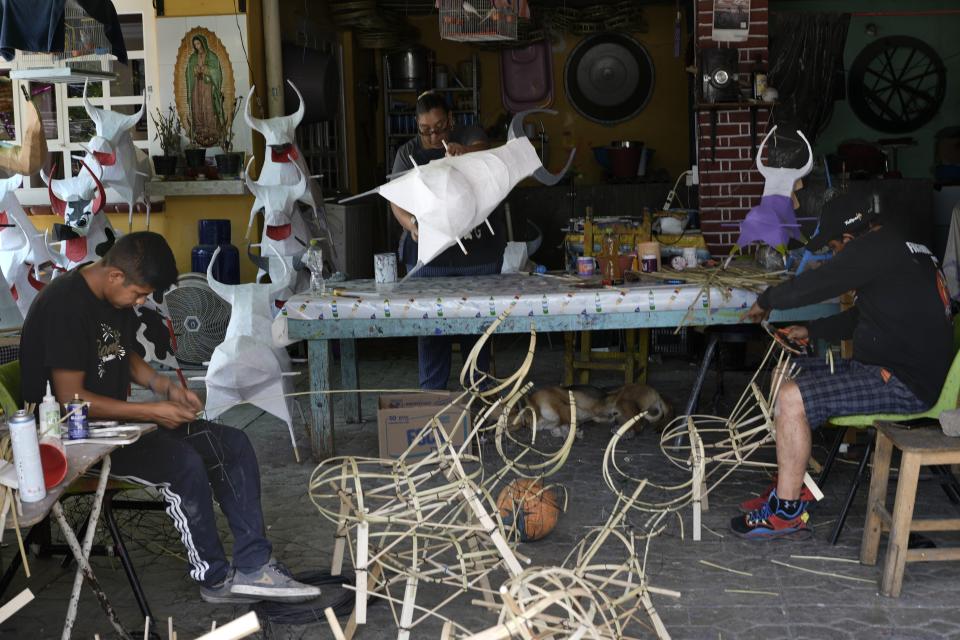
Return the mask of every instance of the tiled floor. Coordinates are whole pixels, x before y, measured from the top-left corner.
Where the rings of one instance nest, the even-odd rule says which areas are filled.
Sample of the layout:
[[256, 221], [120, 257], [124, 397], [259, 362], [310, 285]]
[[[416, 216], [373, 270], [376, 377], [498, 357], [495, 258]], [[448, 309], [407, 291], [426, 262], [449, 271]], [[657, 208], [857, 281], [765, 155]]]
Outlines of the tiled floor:
[[[704, 540], [694, 543], [689, 537], [690, 511], [682, 512], [688, 536], [681, 540], [677, 518], [650, 546], [646, 570], [651, 585], [681, 591], [681, 598], [653, 597], [656, 608], [673, 638], [960, 638], [958, 565], [953, 563], [914, 563], [907, 568], [902, 597], [893, 600], [877, 595], [879, 569], [841, 560], [857, 560], [867, 489], [862, 489], [837, 547], [826, 540], [852, 473], [852, 464], [842, 462], [825, 490], [827, 498], [813, 510], [814, 540], [750, 543], [731, 536], [727, 525], [740, 500], [764, 488], [765, 475], [748, 471], [733, 473], [710, 497], [710, 510], [704, 514]], [[296, 571], [329, 569], [333, 526], [319, 517], [306, 492], [314, 463], [295, 464], [284, 425], [252, 408], [239, 406], [224, 417], [226, 422], [245, 429], [257, 447], [263, 479], [263, 508], [276, 555]], [[245, 612], [246, 608], [203, 604], [187, 573], [182, 548], [163, 512], [121, 517], [149, 600], [165, 631], [167, 617], [172, 615], [180, 638], [196, 637], [215, 620], [221, 624]], [[559, 564], [587, 527], [603, 523], [615, 501], [600, 478], [600, 462], [609, 434], [607, 428], [587, 425], [563, 468], [551, 479], [569, 490], [570, 505], [551, 536], [520, 548], [535, 564]], [[34, 574], [28, 582], [20, 575], [4, 596], [4, 600], [29, 585], [37, 599], [0, 628], [0, 638], [58, 638], [74, 571], [61, 569], [58, 559], [34, 559], [31, 564]], [[361, 343], [361, 388], [408, 387], [415, 378], [416, 357], [412, 341], [384, 341]], [[338, 455], [376, 456], [375, 393], [363, 397], [363, 425], [337, 425], [336, 442]], [[129, 629], [143, 627], [118, 561], [100, 556], [93, 561], [95, 571]], [[632, 473], [656, 479], [676, 478], [679, 471], [664, 460], [654, 433], [646, 433], [625, 444]], [[692, 360], [671, 358], [651, 365], [650, 382], [677, 404], [682, 404], [696, 371]], [[90, 591], [85, 589], [73, 638], [111, 637], [112, 632]], [[562, 360], [560, 336], [553, 336], [553, 350], [541, 335], [532, 380], [539, 384], [557, 383]], [[367, 625], [360, 628], [357, 638], [393, 638], [397, 632], [389, 606], [379, 603], [370, 606]], [[496, 618], [460, 597], [443, 611], [471, 629], [482, 629]], [[265, 638], [331, 638], [325, 623], [299, 625], [270, 624]], [[923, 483], [917, 513], [954, 514], [956, 510], [933, 482]], [[495, 360], [501, 373], [516, 365], [524, 350], [519, 337], [500, 339]], [[735, 399], [746, 379], [743, 373], [727, 373], [725, 402]], [[411, 638], [439, 638], [440, 623], [427, 621], [412, 630]], [[810, 573], [776, 564], [772, 560], [868, 581], [859, 581]], [[9, 533], [4, 539], [3, 564], [15, 553], [15, 539]], [[422, 587], [420, 597], [424, 603], [445, 595], [436, 588]], [[496, 466], [494, 447], [482, 447], [489, 466]], [[703, 560], [751, 575], [742, 575], [704, 565]], [[714, 391], [712, 374], [702, 397], [709, 399]], [[933, 538], [940, 544], [959, 543], [945, 536]], [[305, 451], [309, 449], [303, 430], [297, 432]], [[598, 382], [617, 384], [612, 376]], [[330, 589], [322, 599], [336, 597]], [[731, 589], [766, 593], [735, 593]]]

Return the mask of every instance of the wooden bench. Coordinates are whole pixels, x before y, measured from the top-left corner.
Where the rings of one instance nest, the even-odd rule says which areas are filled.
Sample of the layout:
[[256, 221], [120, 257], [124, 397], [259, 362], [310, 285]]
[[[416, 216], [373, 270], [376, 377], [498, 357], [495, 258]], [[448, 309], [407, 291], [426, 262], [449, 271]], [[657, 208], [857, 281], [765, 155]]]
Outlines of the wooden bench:
[[[891, 422], [877, 421], [875, 425], [877, 433], [866, 519], [862, 540], [860, 560], [865, 565], [876, 565], [881, 533], [889, 530], [889, 542], [880, 587], [881, 595], [896, 597], [900, 595], [906, 562], [960, 560], [960, 547], [928, 549], [908, 549], [908, 539], [911, 531], [960, 531], [960, 518], [914, 519], [913, 515], [920, 467], [926, 465], [947, 465], [960, 464], [960, 439], [944, 435], [938, 424], [909, 429]], [[892, 453], [894, 446], [902, 452], [896, 495], [892, 514], [885, 506]]]

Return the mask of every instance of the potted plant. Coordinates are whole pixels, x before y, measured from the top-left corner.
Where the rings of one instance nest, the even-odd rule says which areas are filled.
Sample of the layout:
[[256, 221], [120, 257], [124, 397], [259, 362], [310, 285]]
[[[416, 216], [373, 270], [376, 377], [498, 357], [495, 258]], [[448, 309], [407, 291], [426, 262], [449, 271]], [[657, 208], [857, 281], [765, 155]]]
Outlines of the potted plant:
[[176, 174], [178, 156], [181, 149], [181, 141], [182, 127], [174, 107], [171, 105], [165, 115], [158, 107], [155, 115], [151, 115], [156, 129], [155, 138], [159, 142], [164, 155], [154, 155], [152, 158], [156, 175], [166, 177]]
[[220, 147], [224, 153], [215, 156], [218, 169], [221, 176], [234, 176], [239, 175], [243, 162], [244, 152], [233, 152], [233, 142], [234, 134], [233, 125], [242, 103], [242, 99], [238, 96], [229, 108], [223, 108], [224, 118], [218, 129]]
[[187, 145], [184, 150], [184, 154], [187, 168], [191, 173], [195, 173], [202, 174], [206, 165], [206, 147], [200, 144], [197, 138], [193, 123], [192, 116], [188, 113], [184, 123], [186, 131]]

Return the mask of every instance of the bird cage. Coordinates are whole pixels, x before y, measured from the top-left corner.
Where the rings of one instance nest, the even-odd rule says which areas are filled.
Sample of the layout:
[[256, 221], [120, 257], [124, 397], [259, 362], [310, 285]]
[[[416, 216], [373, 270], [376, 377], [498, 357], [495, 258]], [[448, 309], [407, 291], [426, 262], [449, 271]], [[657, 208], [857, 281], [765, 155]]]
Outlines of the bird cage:
[[10, 78], [38, 82], [65, 82], [74, 83], [86, 80], [114, 80], [116, 76], [112, 69], [113, 59], [110, 42], [103, 25], [85, 12], [75, 0], [67, 0], [64, 7], [64, 45], [62, 51], [48, 52], [33, 52], [17, 51]]
[[478, 42], [516, 40], [518, 16], [516, 8], [517, 2], [509, 0], [440, 0], [439, 31], [442, 39], [464, 42]]

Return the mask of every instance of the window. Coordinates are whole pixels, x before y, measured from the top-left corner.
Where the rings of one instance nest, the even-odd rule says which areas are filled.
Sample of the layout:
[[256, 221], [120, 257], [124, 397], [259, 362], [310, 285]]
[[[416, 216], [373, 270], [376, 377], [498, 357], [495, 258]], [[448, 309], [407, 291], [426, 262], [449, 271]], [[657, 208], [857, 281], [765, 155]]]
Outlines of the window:
[[[56, 177], [75, 176], [82, 168], [73, 158], [84, 155], [84, 146], [95, 133], [95, 128], [82, 104], [83, 84], [50, 84], [15, 80], [10, 83], [0, 83], [0, 141], [20, 143], [21, 113], [26, 106], [20, 87], [22, 83], [31, 95], [40, 112], [52, 161], [57, 164]], [[151, 0], [112, 0], [118, 13], [129, 57], [127, 66], [114, 62], [112, 69], [118, 77], [111, 81], [91, 81], [88, 88], [88, 97], [95, 106], [128, 114], [134, 114], [143, 103], [144, 95], [148, 96], [148, 110], [132, 132], [135, 145], [148, 154], [153, 127], [149, 117], [149, 100], [152, 96], [156, 67], [155, 19]], [[27, 179], [16, 195], [24, 206], [49, 204], [47, 190], [38, 174]], [[16, 61], [6, 62], [0, 59], [0, 76], [8, 76]], [[122, 201], [117, 194], [108, 189], [107, 200], [112, 203]], [[109, 63], [103, 62], [100, 66], [106, 70]]]

